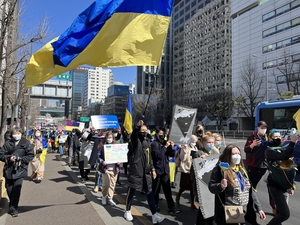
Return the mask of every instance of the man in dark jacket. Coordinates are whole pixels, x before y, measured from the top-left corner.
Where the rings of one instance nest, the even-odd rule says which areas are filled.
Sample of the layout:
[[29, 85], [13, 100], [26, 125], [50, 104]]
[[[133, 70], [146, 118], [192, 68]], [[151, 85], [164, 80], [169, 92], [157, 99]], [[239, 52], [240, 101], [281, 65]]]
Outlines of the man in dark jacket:
[[156, 128], [155, 140], [151, 144], [151, 153], [155, 170], [157, 177], [153, 179], [152, 188], [154, 192], [155, 202], [157, 209], [159, 209], [158, 206], [160, 188], [162, 185], [169, 210], [169, 215], [174, 215], [181, 212], [175, 208], [174, 199], [173, 201], [170, 183], [169, 157], [174, 157], [175, 152], [174, 147], [174, 143], [171, 141], [165, 141], [164, 129], [160, 128]]
[[65, 144], [66, 148], [66, 149], [69, 153], [68, 164], [69, 166], [74, 165], [76, 165], [76, 161], [78, 153], [80, 149], [80, 143], [79, 139], [80, 135], [81, 135], [79, 130], [73, 129], [71, 133], [68, 136]]
[[137, 124], [137, 128], [133, 130], [129, 144], [128, 161], [128, 189], [126, 201], [126, 209], [124, 217], [127, 221], [132, 221], [133, 219], [130, 211], [133, 197], [136, 190], [144, 191], [147, 195], [147, 199], [152, 215], [152, 220], [153, 224], [159, 223], [165, 219], [156, 212], [155, 202], [152, 190], [152, 176], [154, 180], [156, 177], [156, 173], [152, 162], [150, 145], [150, 141], [152, 137], [147, 132], [147, 127], [141, 119]]
[[24, 178], [28, 173], [28, 165], [30, 161], [34, 158], [34, 154], [33, 147], [30, 143], [26, 138], [22, 137], [22, 129], [17, 127], [12, 129], [11, 134], [11, 139], [5, 142], [3, 146], [0, 151], [0, 160], [5, 162], [3, 173], [6, 180], [5, 184], [7, 192], [9, 199], [9, 213], [14, 217], [18, 217], [18, 212], [17, 210], [19, 202], [21, 191], [22, 185]]

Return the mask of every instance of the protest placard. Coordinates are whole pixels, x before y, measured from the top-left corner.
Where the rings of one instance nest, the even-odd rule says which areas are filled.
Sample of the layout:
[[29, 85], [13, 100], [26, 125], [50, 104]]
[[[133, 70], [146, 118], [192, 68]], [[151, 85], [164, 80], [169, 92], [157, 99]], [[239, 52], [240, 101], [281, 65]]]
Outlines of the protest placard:
[[126, 162], [127, 162], [128, 142], [123, 144], [118, 144], [104, 145], [104, 149], [105, 161], [107, 164], [121, 162], [119, 163]]

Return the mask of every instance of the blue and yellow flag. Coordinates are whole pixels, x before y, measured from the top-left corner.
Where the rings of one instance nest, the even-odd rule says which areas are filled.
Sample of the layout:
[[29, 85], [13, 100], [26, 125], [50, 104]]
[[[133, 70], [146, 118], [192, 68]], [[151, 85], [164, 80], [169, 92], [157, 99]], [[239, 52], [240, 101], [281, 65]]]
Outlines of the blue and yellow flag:
[[300, 134], [300, 108], [293, 116], [293, 118], [296, 122], [297, 129], [299, 134]]
[[125, 117], [124, 121], [123, 126], [128, 134], [131, 134], [133, 130], [132, 127], [132, 105], [130, 93], [128, 93], [128, 98], [127, 107], [125, 113]]
[[173, 0], [97, 0], [79, 15], [68, 29], [63, 34], [49, 42], [39, 50], [33, 54], [26, 68], [26, 74], [25, 79], [27, 88], [44, 82], [48, 80], [52, 77], [66, 72], [85, 64], [97, 67], [113, 67], [130, 66], [159, 65], [169, 25], [173, 4]]

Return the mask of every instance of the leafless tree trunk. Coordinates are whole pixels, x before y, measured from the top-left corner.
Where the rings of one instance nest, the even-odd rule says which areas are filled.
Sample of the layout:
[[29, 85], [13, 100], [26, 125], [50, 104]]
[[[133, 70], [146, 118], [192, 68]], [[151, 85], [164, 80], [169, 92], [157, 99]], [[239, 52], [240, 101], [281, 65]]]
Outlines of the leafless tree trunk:
[[[276, 87], [278, 94], [280, 95], [284, 92], [293, 92], [294, 95], [299, 95], [300, 93], [300, 79], [299, 75], [300, 69], [300, 58], [299, 54], [295, 55], [294, 55], [292, 51], [286, 48], [284, 48], [281, 54], [277, 57], [275, 70], [274, 68], [273, 73], [273, 75], [275, 79]], [[283, 85], [287, 86], [285, 87], [287, 88], [283, 88]]]
[[[13, 108], [20, 105], [20, 95], [25, 91], [16, 90], [14, 83], [18, 79], [22, 80], [24, 76], [24, 70], [30, 56], [29, 52], [24, 50], [34, 42], [38, 41], [45, 38], [47, 28], [46, 21], [41, 22], [37, 34], [33, 35], [28, 39], [25, 35], [18, 34], [19, 19], [21, 11], [22, 11], [18, 0], [3, 0], [0, 6], [0, 24], [1, 28], [0, 37], [0, 65], [1, 71], [0, 75], [1, 99], [2, 106], [1, 113], [0, 136], [0, 146], [2, 146], [4, 142], [4, 134], [7, 128], [7, 107], [10, 103]], [[15, 93], [19, 92], [19, 96]], [[13, 115], [12, 120], [13, 122]]]
[[257, 104], [262, 100], [261, 95], [266, 93], [261, 93], [261, 90], [264, 90], [265, 84], [265, 78], [258, 73], [257, 69], [256, 64], [250, 56], [244, 62], [240, 74], [241, 74], [239, 84], [237, 89], [234, 95], [234, 99], [235, 107], [237, 110], [239, 115], [243, 114], [245, 116], [251, 120], [254, 120], [255, 111]]

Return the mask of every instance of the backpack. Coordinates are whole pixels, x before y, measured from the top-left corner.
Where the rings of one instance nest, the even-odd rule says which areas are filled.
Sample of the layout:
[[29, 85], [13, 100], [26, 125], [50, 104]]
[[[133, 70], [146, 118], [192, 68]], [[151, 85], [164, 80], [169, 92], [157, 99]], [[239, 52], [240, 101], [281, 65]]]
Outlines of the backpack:
[[175, 163], [177, 167], [180, 167], [180, 162], [181, 164], [180, 157], [181, 148], [180, 148], [175, 152], [174, 159]]
[[[269, 161], [270, 162], [267, 162], [268, 171], [269, 169], [271, 179], [280, 187], [285, 190], [291, 189], [295, 189], [294, 182], [296, 175], [296, 169], [292, 168], [286, 168], [282, 165], [284, 164], [283, 161], [277, 161], [273, 162]], [[277, 151], [280, 149], [276, 148], [271, 148], [272, 150]], [[293, 163], [293, 159], [291, 158], [288, 160], [284, 160], [287, 161], [292, 161]]]

